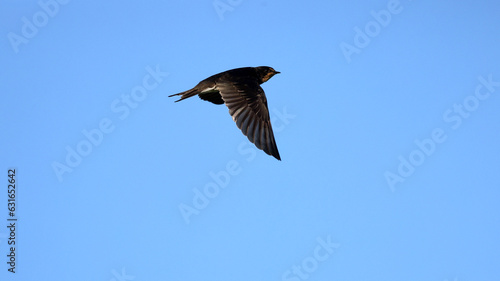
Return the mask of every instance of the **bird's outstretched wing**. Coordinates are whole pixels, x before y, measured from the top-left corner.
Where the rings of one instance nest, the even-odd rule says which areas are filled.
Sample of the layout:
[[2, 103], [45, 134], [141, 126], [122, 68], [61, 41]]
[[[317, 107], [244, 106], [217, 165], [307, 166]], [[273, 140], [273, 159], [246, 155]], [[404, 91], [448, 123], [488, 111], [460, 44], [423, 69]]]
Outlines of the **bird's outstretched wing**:
[[229, 112], [238, 127], [249, 140], [266, 153], [275, 157], [276, 159], [281, 160], [276, 144], [270, 120], [266, 97], [264, 92], [257, 81], [252, 79], [239, 79], [236, 81], [218, 81], [217, 86], [221, 96], [229, 110]]

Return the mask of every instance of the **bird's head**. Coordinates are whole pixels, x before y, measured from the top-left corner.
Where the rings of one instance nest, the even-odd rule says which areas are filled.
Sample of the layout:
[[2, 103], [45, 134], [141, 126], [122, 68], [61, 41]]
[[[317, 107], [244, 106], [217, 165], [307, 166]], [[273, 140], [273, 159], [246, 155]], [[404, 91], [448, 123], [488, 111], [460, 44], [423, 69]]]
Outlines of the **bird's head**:
[[261, 80], [261, 83], [263, 83], [267, 81], [271, 78], [276, 74], [277, 74], [281, 73], [275, 70], [271, 67], [263, 66], [259, 66], [261, 67], [256, 67], [257, 71], [257, 73], [259, 76]]

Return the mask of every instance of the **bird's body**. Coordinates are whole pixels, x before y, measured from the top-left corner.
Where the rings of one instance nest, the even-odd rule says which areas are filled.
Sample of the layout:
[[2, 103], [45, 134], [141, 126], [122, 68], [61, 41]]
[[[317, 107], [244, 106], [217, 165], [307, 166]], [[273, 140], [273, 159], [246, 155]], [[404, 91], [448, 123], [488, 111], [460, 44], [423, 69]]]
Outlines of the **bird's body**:
[[246, 67], [229, 70], [209, 77], [200, 82], [193, 88], [187, 91], [169, 96], [182, 96], [177, 102], [183, 100], [192, 96], [197, 95], [202, 99], [217, 104], [226, 104], [232, 117], [245, 136], [260, 149], [279, 160], [281, 160], [274, 137], [270, 120], [266, 97], [264, 91], [259, 85], [269, 80], [274, 75], [280, 73], [269, 67], [261, 66], [263, 67]]

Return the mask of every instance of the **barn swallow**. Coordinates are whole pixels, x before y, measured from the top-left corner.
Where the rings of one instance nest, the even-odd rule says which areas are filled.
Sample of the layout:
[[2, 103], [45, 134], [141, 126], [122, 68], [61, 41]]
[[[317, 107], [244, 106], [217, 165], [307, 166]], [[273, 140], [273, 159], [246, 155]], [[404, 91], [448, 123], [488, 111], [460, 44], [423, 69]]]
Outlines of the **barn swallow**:
[[242, 132], [256, 147], [273, 156], [277, 159], [281, 160], [276, 144], [271, 124], [270, 119], [266, 96], [260, 85], [267, 81], [279, 72], [270, 67], [264, 66], [258, 67], [248, 67], [232, 69], [209, 77], [201, 81], [192, 89], [176, 94], [168, 96], [182, 96], [177, 102], [193, 96], [197, 95], [203, 100], [211, 102], [218, 105], [225, 104], [229, 109], [229, 113], [238, 127]]

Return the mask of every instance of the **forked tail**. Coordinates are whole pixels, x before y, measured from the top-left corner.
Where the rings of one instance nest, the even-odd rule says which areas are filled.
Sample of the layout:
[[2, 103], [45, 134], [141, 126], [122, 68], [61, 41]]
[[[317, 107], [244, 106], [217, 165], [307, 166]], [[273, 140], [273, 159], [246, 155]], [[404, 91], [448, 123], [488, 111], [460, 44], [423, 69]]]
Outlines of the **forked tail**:
[[193, 89], [179, 93], [171, 95], [168, 97], [179, 96], [180, 94], [181, 98], [178, 100], [174, 102], [178, 102], [182, 100], [186, 99], [195, 95], [199, 94], [197, 89], [193, 88]]

